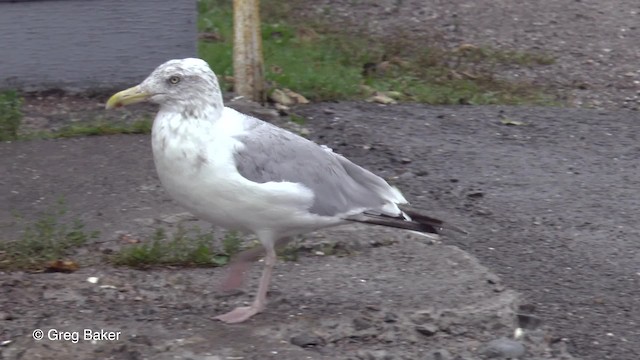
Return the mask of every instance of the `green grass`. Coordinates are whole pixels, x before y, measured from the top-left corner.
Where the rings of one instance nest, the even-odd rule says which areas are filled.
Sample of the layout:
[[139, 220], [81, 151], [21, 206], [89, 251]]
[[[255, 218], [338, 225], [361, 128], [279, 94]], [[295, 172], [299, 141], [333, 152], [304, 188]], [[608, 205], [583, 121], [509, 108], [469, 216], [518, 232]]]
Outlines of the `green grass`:
[[[397, 100], [438, 104], [531, 104], [546, 105], [555, 103], [554, 96], [548, 95], [546, 89], [524, 82], [501, 79], [496, 76], [498, 67], [523, 67], [544, 66], [554, 62], [553, 58], [545, 54], [471, 46], [462, 46], [457, 49], [446, 49], [435, 44], [421, 44], [417, 46], [401, 34], [390, 34], [387, 39], [374, 39], [365, 34], [356, 35], [341, 33], [327, 24], [307, 19], [294, 19], [287, 15], [290, 3], [276, 0], [262, 0], [262, 32], [266, 79], [273, 88], [288, 88], [303, 95], [313, 101], [363, 99], [371, 95], [362, 89], [362, 85], [367, 85], [377, 91], [391, 91], [399, 95]], [[232, 86], [226, 79], [233, 74], [232, 63], [233, 17], [231, 0], [200, 0], [199, 5], [199, 17], [198, 26], [201, 32], [215, 32], [220, 41], [199, 41], [199, 55], [209, 62], [220, 78], [223, 88], [231, 90]], [[363, 66], [368, 63], [373, 64], [377, 71], [363, 74]]]
[[129, 124], [104, 121], [97, 121], [88, 123], [74, 124], [52, 132], [40, 131], [19, 135], [18, 140], [45, 139], [68, 138], [83, 136], [95, 136], [121, 134], [150, 134], [153, 123], [152, 119], [144, 118], [146, 119], [137, 120]]
[[219, 251], [213, 246], [213, 238], [211, 234], [201, 234], [199, 230], [188, 232], [181, 227], [169, 238], [162, 228], [158, 228], [150, 240], [140, 244], [135, 244], [124, 247], [110, 259], [113, 264], [138, 268], [148, 268], [156, 266], [171, 266], [200, 267], [221, 266], [227, 264], [231, 256], [240, 250], [240, 240], [236, 233], [232, 232], [227, 233], [222, 244], [223, 249]]
[[288, 116], [290, 117], [290, 121], [299, 125], [304, 125], [307, 121], [307, 119], [303, 116], [298, 115], [293, 113], [292, 113]]
[[87, 232], [83, 223], [79, 219], [68, 222], [60, 220], [67, 212], [61, 199], [56, 206], [46, 212], [37, 220], [32, 223], [27, 224], [24, 232], [20, 239], [13, 241], [0, 241], [0, 269], [13, 270], [39, 270], [45, 268], [50, 261], [65, 259], [81, 246], [85, 245], [89, 239], [95, 238], [100, 234], [96, 231]]
[[21, 123], [22, 117], [21, 104], [22, 106], [22, 100], [16, 91], [4, 91], [0, 93], [0, 141], [16, 140], [18, 137], [18, 129]]
[[99, 121], [94, 123], [84, 124], [75, 124], [61, 129], [50, 134], [50, 138], [65, 138], [81, 136], [94, 136], [101, 135], [124, 134], [150, 134], [153, 123], [152, 119], [146, 119], [136, 120], [130, 124], [118, 123], [103, 121]]

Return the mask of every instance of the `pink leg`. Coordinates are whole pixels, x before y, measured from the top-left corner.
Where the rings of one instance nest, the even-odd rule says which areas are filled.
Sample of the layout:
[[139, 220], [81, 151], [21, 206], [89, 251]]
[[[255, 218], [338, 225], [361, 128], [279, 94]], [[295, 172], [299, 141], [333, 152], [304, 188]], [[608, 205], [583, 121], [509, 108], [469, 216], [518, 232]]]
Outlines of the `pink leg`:
[[226, 323], [237, 323], [242, 322], [265, 309], [266, 303], [266, 297], [269, 285], [272, 275], [273, 266], [275, 265], [276, 255], [274, 248], [272, 246], [266, 249], [265, 266], [261, 277], [257, 294], [252, 304], [246, 307], [238, 307], [227, 313], [214, 317]]
[[261, 246], [246, 250], [236, 255], [230, 262], [226, 277], [221, 286], [221, 290], [226, 291], [236, 289], [240, 287], [243, 284], [246, 272], [248, 270], [252, 263], [259, 259], [264, 253], [264, 248]]
[[[220, 288], [224, 291], [234, 290], [242, 286], [245, 279], [245, 275], [250, 266], [261, 257], [265, 254], [265, 249], [262, 245], [254, 248], [243, 251], [232, 258], [229, 267], [226, 278], [223, 281]], [[275, 247], [280, 247], [284, 246], [292, 240], [291, 236], [276, 240]]]

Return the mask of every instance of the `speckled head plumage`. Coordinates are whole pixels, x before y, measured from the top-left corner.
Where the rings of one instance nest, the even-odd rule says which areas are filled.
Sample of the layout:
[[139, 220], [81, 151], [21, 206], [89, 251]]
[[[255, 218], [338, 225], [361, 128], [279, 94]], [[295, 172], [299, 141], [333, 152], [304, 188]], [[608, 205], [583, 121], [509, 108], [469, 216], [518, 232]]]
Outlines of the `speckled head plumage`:
[[108, 100], [106, 107], [107, 109], [120, 107], [139, 102], [147, 101], [159, 104], [162, 109], [166, 109], [195, 116], [199, 109], [214, 107], [219, 109], [223, 107], [223, 102], [217, 78], [214, 73], [206, 62], [197, 58], [180, 59], [170, 60], [157, 67], [143, 82], [136, 86], [117, 93]]

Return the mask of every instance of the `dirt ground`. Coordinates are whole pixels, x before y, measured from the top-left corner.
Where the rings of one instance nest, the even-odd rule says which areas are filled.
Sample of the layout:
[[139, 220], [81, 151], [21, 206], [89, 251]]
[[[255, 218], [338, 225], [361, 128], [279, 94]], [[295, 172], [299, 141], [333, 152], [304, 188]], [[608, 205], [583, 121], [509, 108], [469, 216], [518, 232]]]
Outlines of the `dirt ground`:
[[[336, 243], [350, 250], [347, 256], [323, 256], [307, 251], [297, 261], [278, 263], [268, 311], [245, 324], [229, 326], [211, 320], [212, 316], [250, 299], [259, 274], [257, 264], [245, 291], [225, 296], [216, 288], [225, 269], [159, 269], [142, 271], [105, 265], [103, 256], [121, 245], [121, 233], [150, 234], [156, 226], [176, 227], [165, 219], [183, 211], [165, 195], [155, 175], [147, 136], [117, 136], [0, 144], [0, 227], [7, 238], [21, 231], [12, 213], [33, 217], [64, 195], [70, 214], [102, 233], [95, 243], [80, 251], [82, 268], [73, 274], [13, 272], [0, 274], [0, 359], [180, 359], [209, 360], [246, 359], [479, 359], [491, 356], [498, 346], [506, 357], [516, 344], [490, 341], [512, 337], [516, 327], [524, 327], [524, 337], [516, 341], [527, 349], [522, 359], [640, 359], [640, 251], [636, 215], [639, 205], [638, 120], [639, 90], [638, 51], [640, 6], [633, 0], [599, 1], [455, 2], [387, 1], [383, 2], [321, 1], [304, 10], [327, 15], [342, 26], [363, 26], [369, 31], [387, 34], [400, 27], [419, 38], [433, 31], [450, 46], [467, 43], [552, 52], [558, 60], [551, 66], [513, 72], [506, 68], [504, 76], [525, 76], [564, 90], [570, 105], [597, 109], [481, 107], [384, 106], [366, 103], [315, 104], [295, 110], [306, 117], [309, 137], [386, 177], [402, 189], [412, 203], [471, 232], [468, 236], [445, 234], [441, 243], [430, 244], [401, 232], [351, 226], [310, 235], [302, 243]], [[104, 114], [104, 95], [85, 98], [52, 93], [30, 99], [26, 105], [25, 130], [52, 129], [98, 117], [133, 120], [149, 112], [149, 107]], [[85, 329], [121, 331], [118, 341], [34, 341], [33, 330], [81, 331]], [[525, 122], [520, 126], [503, 125], [503, 119]], [[97, 276], [97, 285], [86, 281]]]
[[[1, 279], [3, 312], [1, 339], [13, 341], [2, 348], [4, 358], [98, 358], [290, 359], [313, 358], [394, 359], [439, 358], [428, 352], [442, 349], [461, 359], [480, 359], [489, 341], [510, 336], [519, 324], [515, 312], [530, 313], [543, 324], [525, 332], [526, 359], [569, 358], [563, 347], [583, 359], [634, 359], [638, 358], [640, 274], [635, 210], [640, 201], [637, 195], [638, 112], [504, 107], [434, 107], [418, 105], [383, 106], [366, 103], [313, 104], [299, 111], [307, 118], [311, 136], [396, 183], [415, 204], [470, 231], [470, 236], [446, 235], [442, 244], [430, 245], [399, 232], [367, 228], [347, 228], [312, 236], [304, 241], [336, 241], [356, 248], [346, 257], [308, 255], [279, 265], [269, 310], [244, 325], [227, 326], [211, 320], [211, 316], [251, 297], [258, 270], [246, 292], [222, 298], [216, 288], [224, 269], [167, 269], [141, 271], [118, 268], [100, 263], [101, 253], [117, 241], [121, 232], [148, 233], [166, 216], [183, 211], [166, 197], [154, 174], [147, 136], [120, 136], [9, 143], [0, 145], [4, 210], [1, 217], [6, 233], [12, 232], [11, 209], [30, 217], [58, 195], [65, 196], [69, 209], [91, 228], [103, 230], [98, 244], [85, 250], [85, 256], [99, 260], [72, 274], [5, 273]], [[126, 340], [106, 343], [34, 342], [29, 335], [36, 328], [72, 331], [87, 328], [121, 330]], [[417, 329], [421, 321], [433, 326], [435, 336], [424, 336]], [[291, 339], [299, 337], [315, 345], [310, 351], [293, 344]], [[512, 127], [500, 122], [506, 117], [526, 124]], [[97, 285], [85, 281], [91, 275], [101, 279]], [[455, 245], [477, 257], [479, 261], [449, 245]], [[381, 240], [390, 246], [374, 245]]]

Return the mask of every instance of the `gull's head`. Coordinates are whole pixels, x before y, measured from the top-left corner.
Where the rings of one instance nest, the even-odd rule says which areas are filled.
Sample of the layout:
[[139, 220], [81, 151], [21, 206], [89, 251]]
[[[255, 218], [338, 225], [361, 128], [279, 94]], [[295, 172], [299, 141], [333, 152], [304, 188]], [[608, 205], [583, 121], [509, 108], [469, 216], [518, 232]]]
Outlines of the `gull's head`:
[[195, 58], [187, 58], [183, 59], [171, 60], [159, 66], [140, 84], [131, 88], [116, 93], [107, 101], [106, 109], [116, 108], [139, 102], [147, 101], [159, 104], [163, 108], [185, 112], [212, 106], [218, 108], [222, 108], [222, 98], [216, 76], [205, 61]]

